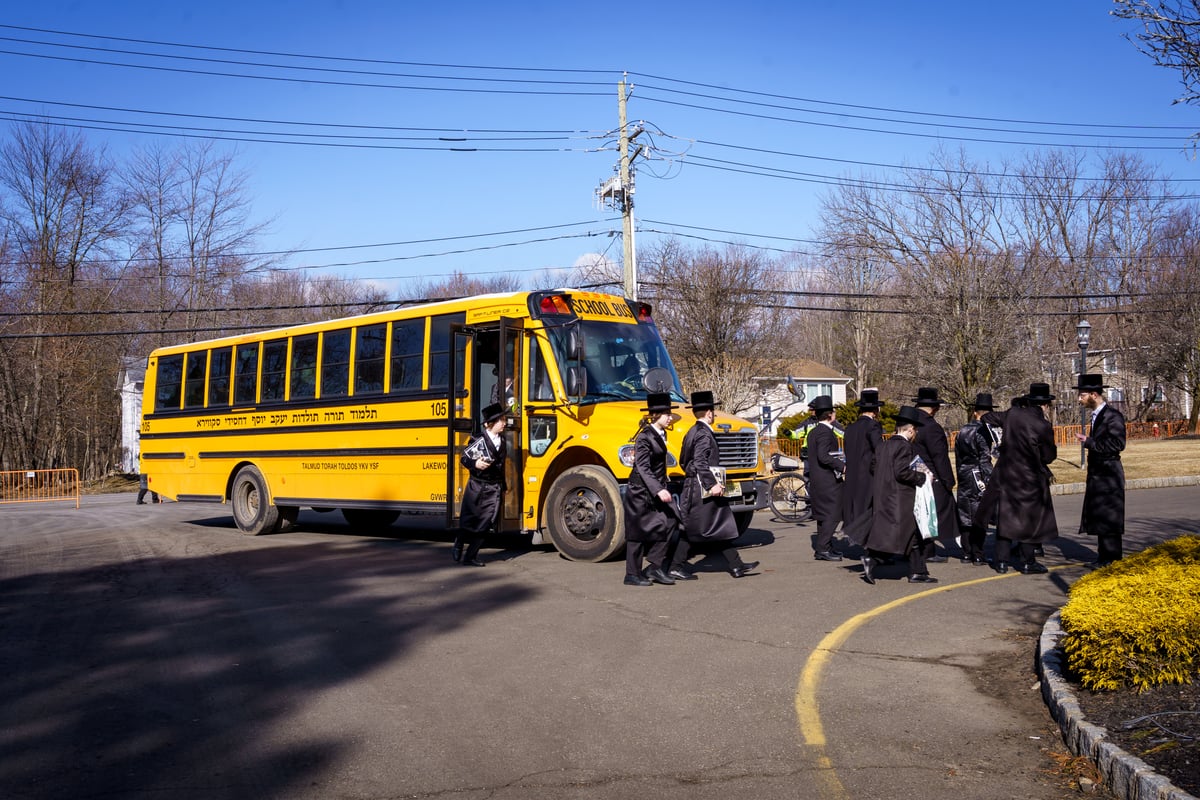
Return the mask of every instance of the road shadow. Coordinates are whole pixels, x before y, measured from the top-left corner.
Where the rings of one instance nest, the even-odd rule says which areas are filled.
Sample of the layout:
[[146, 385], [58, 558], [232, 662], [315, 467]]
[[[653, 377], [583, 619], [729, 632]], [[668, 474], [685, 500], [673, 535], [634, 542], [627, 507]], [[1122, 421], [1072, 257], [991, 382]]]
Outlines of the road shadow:
[[[427, 551], [387, 539], [273, 542], [267, 536], [251, 548], [221, 554], [156, 556], [154, 547], [129, 539], [94, 544], [82, 537], [67, 541], [87, 568], [23, 573], [10, 561], [0, 582], [0, 722], [0, 797], [13, 798], [139, 797], [284, 798], [308, 786], [355, 745], [337, 735], [336, 721], [322, 728], [324, 736], [291, 729], [313, 698], [404, 656], [416, 646], [504, 608], [534, 599], [538, 589], [505, 581], [503, 575], [432, 562]], [[432, 568], [471, 578], [439, 582], [435, 597], [428, 579]], [[21, 557], [17, 547], [9, 547], [5, 557]]]

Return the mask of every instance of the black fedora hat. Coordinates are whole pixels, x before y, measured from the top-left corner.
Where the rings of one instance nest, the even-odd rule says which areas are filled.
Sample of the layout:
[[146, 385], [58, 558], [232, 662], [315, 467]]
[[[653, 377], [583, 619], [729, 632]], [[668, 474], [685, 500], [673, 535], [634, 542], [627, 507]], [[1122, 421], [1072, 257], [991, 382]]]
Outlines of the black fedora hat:
[[481, 415], [485, 424], [490, 424], [499, 418], [505, 415], [505, 406], [500, 403], [493, 403], [483, 408]]
[[1023, 408], [1028, 406], [1028, 398], [1024, 395], [1011, 398], [1011, 407], [1016, 408]]
[[670, 393], [647, 393], [647, 407], [640, 410], [653, 414], [669, 413], [673, 409], [679, 407], [672, 403], [672, 398]]
[[977, 393], [977, 394], [974, 404], [974, 408], [978, 410], [993, 410], [995, 407], [993, 403], [993, 399], [991, 393]]
[[815, 413], [819, 413], [825, 411], [833, 410], [834, 406], [831, 395], [821, 395], [814, 398], [807, 406]]
[[924, 406], [929, 407], [940, 407], [942, 403], [938, 396], [938, 389], [935, 387], [919, 387], [917, 393], [917, 397], [912, 400], [913, 404], [918, 407]]
[[861, 393], [856, 405], [860, 409], [867, 410], [879, 409], [885, 404], [879, 400], [879, 395], [877, 390], [864, 389]]
[[714, 408], [721, 405], [721, 401], [715, 400], [711, 391], [697, 391], [690, 394], [690, 407], [694, 410], [701, 411]]
[[1045, 383], [1031, 383], [1029, 391], [1025, 398], [1028, 404], [1032, 405], [1049, 403], [1055, 400], [1055, 396], [1049, 393], [1049, 385]]
[[1078, 379], [1077, 385], [1072, 388], [1079, 392], [1101, 392], [1109, 386], [1103, 383], [1103, 376], [1099, 374], [1081, 374]]
[[925, 423], [925, 415], [920, 412], [913, 406], [902, 406], [896, 417], [896, 421], [898, 425], [904, 423], [920, 426]]

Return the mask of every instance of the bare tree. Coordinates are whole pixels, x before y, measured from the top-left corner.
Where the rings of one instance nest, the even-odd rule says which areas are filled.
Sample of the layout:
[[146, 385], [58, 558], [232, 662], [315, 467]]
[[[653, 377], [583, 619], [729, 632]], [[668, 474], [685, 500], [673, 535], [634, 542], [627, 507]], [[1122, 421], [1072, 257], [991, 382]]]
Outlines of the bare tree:
[[712, 389], [723, 401], [725, 410], [735, 414], [756, 406], [760, 398], [753, 377], [765, 375], [778, 357], [782, 340], [780, 320], [783, 314], [771, 292], [777, 289], [781, 278], [773, 263], [761, 253], [731, 245], [721, 252], [707, 248], [691, 251], [672, 238], [648, 249], [638, 269], [646, 300], [653, 304], [655, 318], [686, 390]]
[[1175, 0], [1168, 2], [1154, 2], [1150, 0], [1114, 0], [1115, 9], [1109, 12], [1116, 17], [1142, 23], [1143, 32], [1126, 36], [1142, 53], [1151, 57], [1155, 64], [1177, 70], [1185, 92], [1173, 102], [1177, 103], [1196, 104], [1200, 101], [1200, 4]]

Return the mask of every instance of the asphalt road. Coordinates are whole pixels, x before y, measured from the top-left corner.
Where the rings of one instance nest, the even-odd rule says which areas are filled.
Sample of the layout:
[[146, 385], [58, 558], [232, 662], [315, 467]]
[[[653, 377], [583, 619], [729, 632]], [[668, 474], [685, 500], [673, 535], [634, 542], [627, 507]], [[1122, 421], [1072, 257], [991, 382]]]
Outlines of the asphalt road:
[[[826, 563], [811, 559], [812, 527], [778, 523], [762, 511], [746, 536], [748, 560], [761, 560], [760, 574], [738, 580], [703, 563], [699, 581], [646, 588], [623, 586], [623, 563], [579, 564], [514, 540], [483, 551], [486, 569], [454, 566], [445, 532], [398, 526], [389, 537], [357, 535], [335, 515], [302, 514], [298, 531], [257, 538], [238, 534], [227, 507], [180, 504], [135, 506], [133, 494], [84, 497], [82, 509], [60, 504], [0, 506], [0, 796], [4, 798], [542, 798], [1060, 798], [1067, 795], [1047, 777], [1045, 749], [1053, 729], [1035, 689], [1030, 635], [1063, 600], [1065, 588], [1094, 553], [1090, 539], [1070, 535], [1047, 547], [1050, 575], [1026, 576], [957, 563], [932, 565], [938, 586], [909, 585], [898, 565], [873, 587], [861, 582], [858, 562]], [[1131, 491], [1128, 500], [1129, 549], [1199, 528], [1200, 487]], [[1074, 530], [1081, 497], [1055, 497], [1061, 531]]]

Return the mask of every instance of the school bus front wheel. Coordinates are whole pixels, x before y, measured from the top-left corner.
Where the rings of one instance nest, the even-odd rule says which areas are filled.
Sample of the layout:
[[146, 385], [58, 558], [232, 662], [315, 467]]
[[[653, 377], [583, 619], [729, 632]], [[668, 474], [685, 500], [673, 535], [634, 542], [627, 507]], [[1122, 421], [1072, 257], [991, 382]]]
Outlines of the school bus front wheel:
[[592, 465], [581, 465], [565, 470], [554, 482], [548, 494], [545, 514], [549, 536], [558, 551], [571, 560], [597, 562], [606, 560], [623, 551], [624, 544], [623, 515], [619, 485], [613, 475], [604, 468]]

